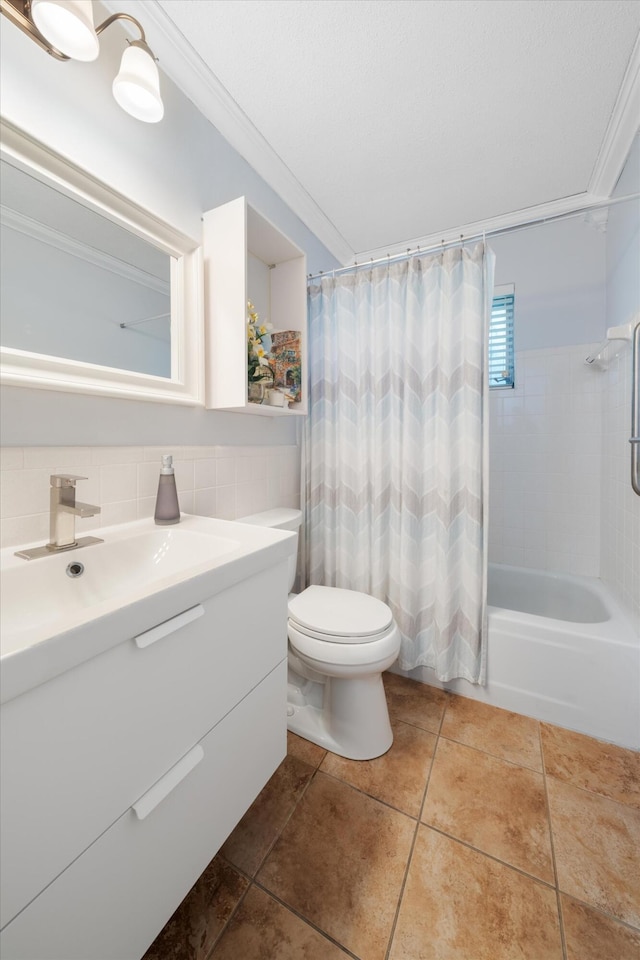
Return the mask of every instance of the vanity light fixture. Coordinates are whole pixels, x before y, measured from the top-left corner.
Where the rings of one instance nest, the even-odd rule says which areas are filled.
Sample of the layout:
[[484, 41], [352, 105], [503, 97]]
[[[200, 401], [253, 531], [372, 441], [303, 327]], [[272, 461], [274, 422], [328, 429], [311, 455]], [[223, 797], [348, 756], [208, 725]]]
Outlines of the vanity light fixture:
[[154, 55], [147, 44], [142, 26], [134, 17], [124, 13], [113, 14], [98, 26], [94, 26], [92, 0], [0, 0], [0, 11], [48, 53], [60, 61], [72, 59], [87, 61], [95, 60], [99, 53], [99, 35], [116, 20], [126, 20], [134, 24], [140, 32], [140, 39], [128, 41], [123, 55], [119, 72], [113, 83], [112, 91], [115, 99], [124, 110], [137, 119], [151, 123], [160, 121], [165, 113], [159, 89], [159, 76]]

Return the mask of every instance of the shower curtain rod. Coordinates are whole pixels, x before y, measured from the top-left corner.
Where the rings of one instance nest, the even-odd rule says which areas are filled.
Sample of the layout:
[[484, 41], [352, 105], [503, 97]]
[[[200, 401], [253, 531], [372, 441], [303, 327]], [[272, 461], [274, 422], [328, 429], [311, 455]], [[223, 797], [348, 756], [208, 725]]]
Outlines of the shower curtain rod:
[[468, 236], [462, 234], [456, 239], [446, 241], [442, 240], [438, 243], [422, 248], [418, 246], [414, 249], [408, 248], [405, 252], [373, 259], [326, 271], [321, 271], [315, 275], [309, 274], [306, 279], [310, 281], [330, 276], [332, 277], [362, 268], [370, 267], [385, 263], [393, 263], [439, 250], [443, 250], [468, 243], [506, 234], [542, 224], [560, 221], [587, 214], [591, 212], [640, 198], [640, 193], [634, 193], [623, 197], [614, 198], [553, 216], [536, 218], [506, 227], [477, 232]]

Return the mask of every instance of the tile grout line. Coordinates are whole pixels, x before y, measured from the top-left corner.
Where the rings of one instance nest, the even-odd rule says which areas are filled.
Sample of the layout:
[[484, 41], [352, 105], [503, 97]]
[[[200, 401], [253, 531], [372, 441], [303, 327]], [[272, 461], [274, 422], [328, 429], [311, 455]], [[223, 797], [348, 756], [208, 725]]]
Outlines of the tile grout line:
[[432, 772], [445, 714], [449, 704], [450, 696], [448, 695], [445, 703], [435, 740], [433, 753], [425, 785], [418, 815], [402, 883], [399, 894], [393, 921], [390, 932], [384, 960], [389, 960], [401, 907], [408, 878], [410, 868], [416, 844], [428, 788]]
[[395, 806], [389, 802], [368, 792], [364, 789], [355, 785], [335, 774], [325, 770], [318, 769], [318, 772], [327, 777], [350, 788], [361, 795], [382, 805], [396, 813], [398, 813], [407, 818], [414, 821], [419, 818], [419, 815], [413, 815], [408, 813], [400, 808]]
[[277, 842], [304, 796], [320, 771], [320, 767], [328, 751], [325, 751], [325, 755], [315, 768], [312, 774], [278, 834], [269, 847], [251, 879], [250, 884], [244, 896], [248, 893], [250, 886], [255, 886], [277, 902], [285, 909], [297, 916], [301, 921], [314, 929], [325, 939], [331, 942], [354, 960], [361, 960], [359, 958], [312, 921], [279, 897], [265, 885], [257, 879], [257, 875], [266, 862]]
[[332, 943], [353, 960], [362, 960], [348, 948], [333, 937], [309, 918], [305, 916], [258, 880], [254, 880], [252, 884], [278, 903], [285, 909], [313, 929], [325, 939]]
[[545, 804], [546, 808], [549, 832], [551, 854], [555, 886], [556, 899], [563, 960], [567, 960], [567, 947], [564, 926], [564, 922], [560, 892], [552, 825], [551, 810], [547, 780], [545, 757], [542, 739], [542, 725], [539, 721], [538, 726], [538, 737], [542, 767], [542, 773], [545, 796]]
[[[266, 861], [276, 843], [282, 834], [290, 819], [306, 792], [318, 771], [318, 766], [314, 771], [291, 810], [282, 827], [268, 848], [265, 854], [257, 866], [253, 876], [250, 875], [222, 855], [223, 859], [237, 872], [249, 881], [248, 886], [233, 909], [215, 940], [210, 950], [204, 960], [210, 960], [217, 946], [222, 938], [235, 914], [236, 914], [252, 886], [256, 885], [267, 892], [266, 889], [256, 882], [256, 876]], [[285, 759], [290, 754], [286, 753]]]
[[[247, 886], [247, 887], [230, 913], [222, 928], [214, 940], [210, 949], [204, 957], [203, 960], [211, 960], [216, 949], [219, 943], [229, 926], [232, 920], [239, 910], [252, 886], [252, 881], [250, 881]], [[228, 863], [230, 861], [224, 861]], [[233, 868], [237, 870], [234, 866]], [[244, 876], [244, 874], [239, 875]]]

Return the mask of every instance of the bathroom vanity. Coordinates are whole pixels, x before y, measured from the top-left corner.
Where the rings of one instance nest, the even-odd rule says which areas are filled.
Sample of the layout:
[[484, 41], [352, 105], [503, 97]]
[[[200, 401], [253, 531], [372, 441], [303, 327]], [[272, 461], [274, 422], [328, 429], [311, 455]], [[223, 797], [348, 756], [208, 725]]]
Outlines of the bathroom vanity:
[[[2, 926], [0, 953], [9, 960], [105, 960], [138, 960], [265, 784], [286, 753], [286, 645], [287, 563], [296, 541], [293, 534], [189, 516], [178, 527], [159, 530], [149, 520], [100, 530], [105, 543], [28, 563], [3, 550], [2, 576], [8, 610], [3, 637], [1, 726], [2, 746]], [[82, 576], [72, 579], [66, 572], [69, 562], [85, 564]], [[26, 603], [22, 620], [11, 608], [22, 602]]]

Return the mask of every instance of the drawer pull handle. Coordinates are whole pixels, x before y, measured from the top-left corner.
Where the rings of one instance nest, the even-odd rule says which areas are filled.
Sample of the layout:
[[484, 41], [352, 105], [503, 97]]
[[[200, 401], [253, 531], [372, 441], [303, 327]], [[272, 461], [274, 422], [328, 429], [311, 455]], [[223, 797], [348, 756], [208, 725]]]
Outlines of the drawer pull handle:
[[202, 616], [205, 613], [203, 605], [199, 604], [178, 615], [136, 636], [134, 639], [137, 646], [142, 649], [152, 644]]
[[145, 819], [201, 761], [205, 755], [202, 746], [198, 744], [179, 761], [144, 794], [132, 807], [139, 821]]

